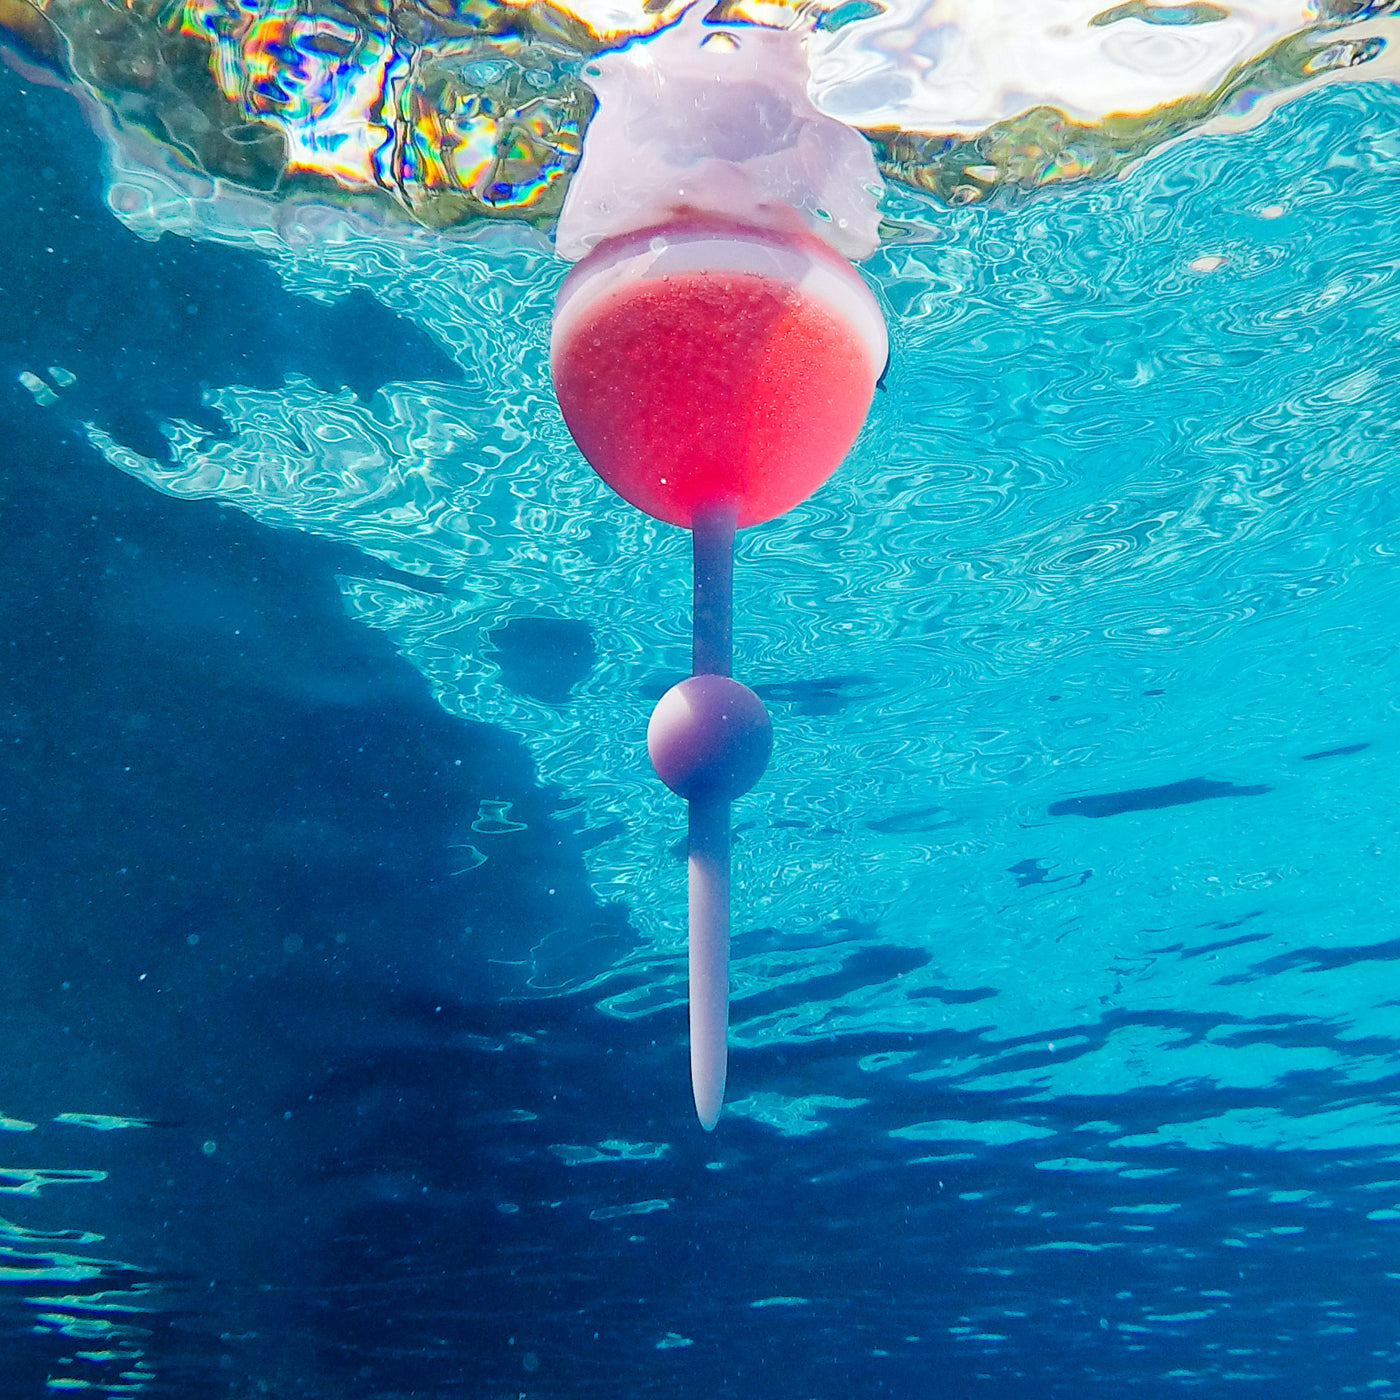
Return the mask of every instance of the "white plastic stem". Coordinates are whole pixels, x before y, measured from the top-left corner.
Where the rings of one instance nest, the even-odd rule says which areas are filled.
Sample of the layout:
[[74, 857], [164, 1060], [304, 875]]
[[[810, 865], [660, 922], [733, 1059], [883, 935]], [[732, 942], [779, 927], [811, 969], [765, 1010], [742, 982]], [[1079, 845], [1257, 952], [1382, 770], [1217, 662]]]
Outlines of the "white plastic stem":
[[698, 1119], [706, 1131], [713, 1129], [720, 1114], [726, 1082], [728, 1009], [730, 804], [726, 800], [692, 799], [689, 808], [689, 1007], [692, 1086]]
[[[730, 801], [699, 796], [689, 803], [689, 1001], [692, 1088], [699, 1121], [706, 1131], [714, 1128], [722, 1107], [727, 1071], [730, 836]], [[694, 556], [693, 673], [730, 676], [732, 665], [732, 574], [736, 513], [731, 507], [697, 514], [692, 524]]]

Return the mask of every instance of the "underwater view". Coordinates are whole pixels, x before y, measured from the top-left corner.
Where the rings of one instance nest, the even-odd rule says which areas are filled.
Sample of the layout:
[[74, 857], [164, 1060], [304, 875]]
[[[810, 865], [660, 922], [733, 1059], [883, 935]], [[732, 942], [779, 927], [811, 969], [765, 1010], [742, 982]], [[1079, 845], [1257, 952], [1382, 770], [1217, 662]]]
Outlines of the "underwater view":
[[[1083, 4], [1076, 0], [723, 0], [717, 5], [407, 0], [0, 0], [3, 202], [0, 717], [0, 1400], [78, 1393], [187, 1400], [984, 1399], [1400, 1396], [1400, 375], [1400, 9], [1389, 0]], [[696, 814], [652, 772], [647, 717], [699, 663], [699, 523], [614, 493], [566, 393], [559, 344], [572, 273], [685, 208], [727, 218], [737, 200], [764, 238], [790, 235], [843, 286], [869, 353], [851, 450], [739, 528], [733, 549], [732, 669], [772, 720], [772, 760], [729, 812], [728, 1066], [709, 1114], [689, 1057], [687, 915], [696, 931]], [[774, 402], [815, 433], [835, 412], [796, 338], [762, 362]], [[664, 421], [683, 395], [645, 348], [599, 368], [583, 406], [632, 372]]]

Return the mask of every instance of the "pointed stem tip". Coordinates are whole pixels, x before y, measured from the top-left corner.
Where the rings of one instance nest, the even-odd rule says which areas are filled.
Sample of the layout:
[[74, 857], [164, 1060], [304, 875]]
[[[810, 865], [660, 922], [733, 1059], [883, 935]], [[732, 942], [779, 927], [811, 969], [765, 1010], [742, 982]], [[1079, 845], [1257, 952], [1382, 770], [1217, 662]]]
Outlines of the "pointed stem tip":
[[689, 981], [691, 1076], [697, 1114], [706, 1131], [715, 1127], [723, 1101], [727, 1072], [729, 917], [729, 802], [699, 797], [690, 802], [689, 877]]

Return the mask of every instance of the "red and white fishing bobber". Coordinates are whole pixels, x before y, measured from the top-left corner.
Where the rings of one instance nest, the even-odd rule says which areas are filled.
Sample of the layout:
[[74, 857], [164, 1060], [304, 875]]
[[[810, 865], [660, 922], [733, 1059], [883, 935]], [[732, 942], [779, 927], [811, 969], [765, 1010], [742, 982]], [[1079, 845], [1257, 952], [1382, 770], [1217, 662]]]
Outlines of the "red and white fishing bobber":
[[648, 747], [659, 776], [689, 802], [691, 1066], [697, 1113], [707, 1130], [718, 1120], [725, 1085], [729, 938], [729, 804], [761, 777], [771, 746], [771, 727], [759, 697], [731, 677], [733, 532], [773, 518], [803, 500], [829, 478], [859, 434], [888, 354], [885, 325], [873, 295], [844, 254], [866, 255], [875, 247], [876, 170], [863, 138], [810, 105], [800, 37], [787, 31], [712, 29], [692, 13], [657, 39], [596, 61], [586, 72], [601, 102], [559, 227], [559, 249], [581, 258], [557, 293], [550, 364], [564, 420], [587, 461], [619, 495], [648, 514], [693, 531], [695, 561], [694, 675], [665, 694], [650, 719]]

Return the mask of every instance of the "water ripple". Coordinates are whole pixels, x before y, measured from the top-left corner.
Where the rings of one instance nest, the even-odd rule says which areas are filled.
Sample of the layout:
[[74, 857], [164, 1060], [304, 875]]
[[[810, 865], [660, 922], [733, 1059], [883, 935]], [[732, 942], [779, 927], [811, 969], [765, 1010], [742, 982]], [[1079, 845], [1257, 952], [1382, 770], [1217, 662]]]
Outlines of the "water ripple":
[[[770, 773], [736, 808], [736, 1039], [749, 1046], [955, 1030], [979, 1038], [971, 1065], [911, 1065], [909, 1073], [1072, 1095], [1212, 1073], [1255, 1085], [1336, 1059], [1292, 1049], [1266, 1024], [1267, 1057], [1186, 1042], [1120, 1026], [1068, 1054], [1062, 1040], [1117, 1014], [1190, 1006], [1235, 1026], [1258, 1016], [1256, 980], [1268, 976], [1271, 1004], [1321, 1024], [1395, 1037], [1367, 1008], [1363, 978], [1335, 970], [1250, 971], [1295, 946], [1319, 908], [1374, 942], [1400, 836], [1390, 802], [1400, 588], [1392, 563], [1400, 498], [1388, 451], [1400, 404], [1390, 353], [1400, 330], [1400, 190], [1375, 153], [1396, 99], [1380, 90], [1334, 87], [1276, 112], [1256, 132], [1178, 145], [1124, 182], [1015, 212], [965, 208], [946, 217], [939, 241], [887, 246], [866, 269], [891, 318], [894, 361], [867, 428], [843, 471], [811, 501], [739, 541], [735, 672], [767, 695], [778, 737]], [[539, 945], [527, 973], [537, 991], [590, 985], [612, 1015], [656, 1015], [681, 996], [683, 810], [651, 776], [644, 755], [645, 714], [661, 687], [688, 668], [688, 539], [611, 499], [572, 450], [548, 391], [544, 356], [555, 267], [538, 248], [361, 246], [350, 237], [279, 255], [288, 286], [324, 297], [361, 285], [436, 335], [463, 367], [462, 385], [389, 385], [368, 405], [299, 380], [274, 393], [228, 387], [211, 396], [228, 438], [172, 423], [168, 461], [138, 456], [96, 426], [91, 439], [116, 465], [172, 495], [219, 497], [267, 522], [347, 540], [397, 572], [341, 580], [350, 613], [390, 637], [450, 711], [511, 729], [598, 836], [587, 857], [600, 898], [626, 901], [638, 941], [616, 964], [581, 968]], [[514, 618], [564, 618], [586, 626], [600, 660], [557, 704], [513, 690], [490, 637]], [[1071, 799], [1200, 780], [1262, 795], [1084, 820]], [[1265, 900], [1267, 942], [1197, 960], [1152, 951]], [[1002, 1042], [1061, 1045], [1008, 1069]], [[1301, 756], [1373, 742], [1330, 770]], [[787, 1124], [796, 1110], [775, 1104], [753, 1112]]]

